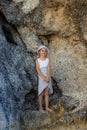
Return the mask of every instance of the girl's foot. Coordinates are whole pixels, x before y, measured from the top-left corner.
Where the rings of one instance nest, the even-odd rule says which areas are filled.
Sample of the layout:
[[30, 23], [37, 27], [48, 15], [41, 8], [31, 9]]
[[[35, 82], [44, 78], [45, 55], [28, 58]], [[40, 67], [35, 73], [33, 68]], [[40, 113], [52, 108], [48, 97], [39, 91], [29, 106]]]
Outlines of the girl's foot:
[[53, 112], [53, 110], [49, 108], [47, 108], [46, 111], [49, 112]]
[[41, 112], [39, 113], [44, 113], [46, 112], [42, 109], [38, 110]]

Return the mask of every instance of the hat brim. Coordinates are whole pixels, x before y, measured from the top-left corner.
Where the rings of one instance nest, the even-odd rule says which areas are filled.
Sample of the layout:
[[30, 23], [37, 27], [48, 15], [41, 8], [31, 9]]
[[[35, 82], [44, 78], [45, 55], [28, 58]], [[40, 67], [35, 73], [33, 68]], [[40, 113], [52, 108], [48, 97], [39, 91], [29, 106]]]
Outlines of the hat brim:
[[45, 48], [47, 51], [48, 53], [48, 48], [45, 46], [40, 46], [37, 51], [37, 53], [43, 48]]

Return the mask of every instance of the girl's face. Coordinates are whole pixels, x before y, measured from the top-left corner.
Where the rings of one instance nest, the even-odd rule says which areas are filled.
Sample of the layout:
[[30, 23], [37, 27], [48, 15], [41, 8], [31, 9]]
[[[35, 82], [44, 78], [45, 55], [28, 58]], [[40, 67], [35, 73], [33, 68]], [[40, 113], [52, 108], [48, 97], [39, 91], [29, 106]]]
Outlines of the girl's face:
[[46, 48], [42, 48], [39, 52], [39, 56], [42, 57], [46, 57], [47, 55], [47, 49]]

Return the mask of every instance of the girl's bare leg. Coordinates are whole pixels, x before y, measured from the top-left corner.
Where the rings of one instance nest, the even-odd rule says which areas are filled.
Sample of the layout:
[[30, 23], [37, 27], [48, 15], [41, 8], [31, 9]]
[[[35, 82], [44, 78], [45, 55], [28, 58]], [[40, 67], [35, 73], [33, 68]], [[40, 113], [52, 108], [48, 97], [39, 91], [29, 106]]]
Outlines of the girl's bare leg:
[[44, 89], [45, 98], [46, 110], [46, 111], [50, 112], [54, 111], [53, 110], [49, 108], [49, 88], [47, 86], [45, 90]]
[[39, 106], [39, 111], [42, 113], [44, 113], [44, 108], [43, 110], [42, 104], [43, 92], [38, 96]]

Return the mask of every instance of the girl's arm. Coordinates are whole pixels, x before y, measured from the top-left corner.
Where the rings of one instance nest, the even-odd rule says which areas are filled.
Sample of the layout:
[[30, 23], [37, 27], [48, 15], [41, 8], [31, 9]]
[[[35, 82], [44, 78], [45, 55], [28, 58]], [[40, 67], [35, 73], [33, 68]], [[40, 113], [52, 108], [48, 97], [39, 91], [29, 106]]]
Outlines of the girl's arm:
[[50, 61], [49, 59], [48, 68], [47, 77], [49, 81], [50, 75]]
[[40, 77], [44, 80], [47, 78], [41, 73], [39, 65], [38, 60], [36, 60], [36, 70]]

